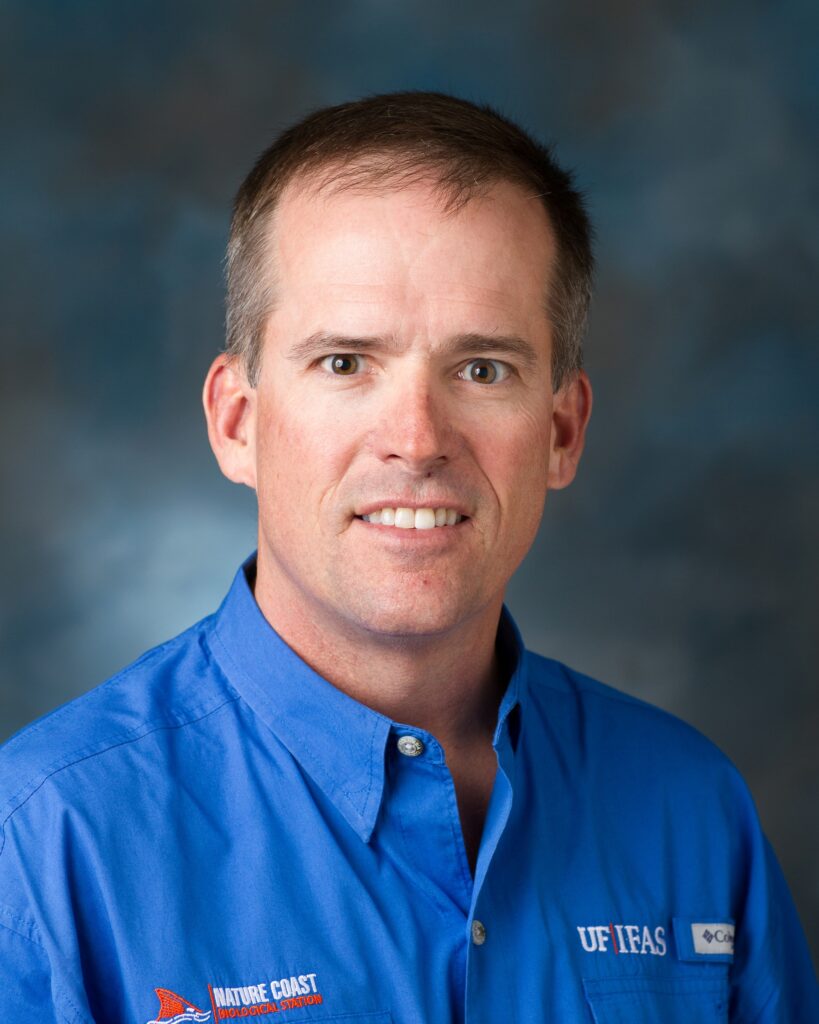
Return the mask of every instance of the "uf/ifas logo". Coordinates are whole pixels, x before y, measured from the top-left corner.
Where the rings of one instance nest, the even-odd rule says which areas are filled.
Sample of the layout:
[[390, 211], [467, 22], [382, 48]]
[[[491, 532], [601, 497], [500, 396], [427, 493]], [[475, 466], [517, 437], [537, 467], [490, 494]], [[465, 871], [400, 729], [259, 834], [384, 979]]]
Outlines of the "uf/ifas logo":
[[610, 923], [601, 925], [578, 926], [577, 929], [583, 950], [588, 953], [598, 952], [603, 953], [611, 951], [617, 954], [637, 954], [659, 956], [666, 956], [667, 947], [664, 928], [660, 926], [650, 929], [647, 925], [621, 924]]
[[211, 1011], [203, 1011], [187, 1000], [167, 989], [156, 987], [155, 991], [160, 1003], [160, 1009], [155, 1019], [151, 1020], [146, 1024], [205, 1024], [212, 1016]]

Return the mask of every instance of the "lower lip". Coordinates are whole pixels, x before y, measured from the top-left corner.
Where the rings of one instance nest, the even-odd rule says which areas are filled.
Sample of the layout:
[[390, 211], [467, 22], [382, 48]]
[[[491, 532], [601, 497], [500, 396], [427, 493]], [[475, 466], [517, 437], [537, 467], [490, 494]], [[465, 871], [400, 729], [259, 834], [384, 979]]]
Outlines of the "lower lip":
[[403, 546], [408, 544], [422, 545], [426, 547], [443, 546], [457, 539], [472, 521], [466, 518], [451, 526], [434, 527], [429, 529], [403, 528], [369, 522], [356, 517], [353, 521], [359, 525], [366, 528], [371, 535]]

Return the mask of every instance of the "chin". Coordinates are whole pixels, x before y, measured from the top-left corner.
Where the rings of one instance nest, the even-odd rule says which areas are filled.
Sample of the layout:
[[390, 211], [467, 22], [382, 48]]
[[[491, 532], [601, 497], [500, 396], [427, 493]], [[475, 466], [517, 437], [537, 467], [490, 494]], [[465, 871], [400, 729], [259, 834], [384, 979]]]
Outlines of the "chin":
[[404, 590], [397, 594], [394, 589], [381, 595], [372, 594], [366, 602], [352, 600], [344, 606], [347, 617], [357, 623], [362, 630], [389, 639], [403, 637], [407, 639], [428, 637], [445, 634], [473, 615], [477, 609], [475, 601], [457, 597], [449, 591], [444, 595], [435, 595], [430, 589], [412, 596]]

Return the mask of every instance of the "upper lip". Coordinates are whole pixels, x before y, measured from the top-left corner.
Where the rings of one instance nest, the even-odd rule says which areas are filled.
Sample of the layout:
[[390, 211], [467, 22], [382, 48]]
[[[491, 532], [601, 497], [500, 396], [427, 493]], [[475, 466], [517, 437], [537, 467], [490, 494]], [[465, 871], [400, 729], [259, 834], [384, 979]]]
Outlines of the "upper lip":
[[406, 499], [385, 499], [377, 501], [370, 502], [357, 509], [354, 514], [359, 517], [387, 508], [409, 508], [414, 510], [428, 508], [435, 510], [441, 508], [453, 510], [463, 517], [468, 516], [459, 502], [448, 499], [438, 499], [421, 501]]

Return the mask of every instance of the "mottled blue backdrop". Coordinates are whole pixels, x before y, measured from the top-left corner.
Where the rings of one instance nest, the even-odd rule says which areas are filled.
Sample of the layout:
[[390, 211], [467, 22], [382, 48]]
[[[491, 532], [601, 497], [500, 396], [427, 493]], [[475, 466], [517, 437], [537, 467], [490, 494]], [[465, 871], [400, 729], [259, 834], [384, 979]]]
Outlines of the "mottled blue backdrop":
[[586, 358], [597, 398], [585, 457], [573, 488], [551, 496], [537, 546], [511, 588], [510, 603], [531, 646], [683, 716], [717, 741], [746, 775], [791, 884], [815, 951], [819, 951], [819, 709], [817, 690], [817, 535], [819, 500], [817, 131], [819, 7], [813, 2], [616, 3], [354, 0], [347, 2], [111, 2], [8, 0], [0, 8], [3, 371], [0, 377], [3, 489], [2, 735], [101, 680], [145, 649], [213, 610], [254, 540], [254, 496], [222, 481], [209, 451], [199, 406], [200, 381], [222, 341], [222, 258], [232, 194], [254, 158], [280, 128], [314, 107], [394, 88], [435, 88], [493, 104], [557, 147], [589, 193], [599, 235], [600, 275]]

